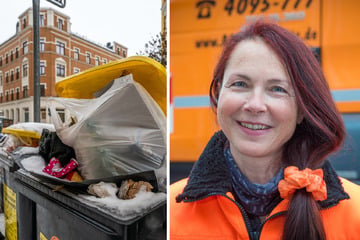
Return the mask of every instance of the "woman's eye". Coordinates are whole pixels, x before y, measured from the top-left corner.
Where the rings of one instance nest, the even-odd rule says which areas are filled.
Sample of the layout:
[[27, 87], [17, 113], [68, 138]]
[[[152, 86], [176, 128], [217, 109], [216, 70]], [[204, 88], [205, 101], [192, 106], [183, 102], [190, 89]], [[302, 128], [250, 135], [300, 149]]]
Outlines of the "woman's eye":
[[242, 81], [237, 81], [239, 82], [235, 82], [231, 85], [233, 86], [238, 87], [247, 87], [247, 84], [246, 83]]
[[275, 86], [271, 88], [271, 91], [281, 93], [287, 93], [287, 92], [284, 88], [277, 86]]

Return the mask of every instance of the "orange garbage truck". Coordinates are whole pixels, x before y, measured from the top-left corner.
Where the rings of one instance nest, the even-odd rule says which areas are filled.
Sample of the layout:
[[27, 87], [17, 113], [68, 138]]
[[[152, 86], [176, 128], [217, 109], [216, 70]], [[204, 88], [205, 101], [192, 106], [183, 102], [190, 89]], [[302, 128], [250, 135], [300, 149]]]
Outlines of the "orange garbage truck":
[[345, 145], [341, 151], [335, 156], [331, 156], [331, 160], [339, 174], [355, 181], [360, 181], [360, 29], [354, 25], [360, 21], [360, 2], [349, 0], [338, 1], [334, 0], [190, 0], [170, 0], [170, 7], [170, 140], [170, 163], [171, 182], [186, 176], [212, 135], [219, 127], [216, 122], [216, 118], [210, 107], [210, 103], [208, 94], [214, 68], [224, 43], [232, 34], [240, 30], [245, 23], [259, 19], [269, 19], [276, 22], [298, 35], [316, 52], [338, 107], [342, 114], [348, 133]]

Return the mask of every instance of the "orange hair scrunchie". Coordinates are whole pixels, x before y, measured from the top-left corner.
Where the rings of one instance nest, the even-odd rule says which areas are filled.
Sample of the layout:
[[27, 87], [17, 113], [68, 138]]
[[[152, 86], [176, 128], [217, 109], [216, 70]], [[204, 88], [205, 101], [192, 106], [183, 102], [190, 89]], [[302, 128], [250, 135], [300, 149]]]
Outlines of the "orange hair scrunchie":
[[290, 166], [284, 169], [284, 179], [280, 181], [278, 185], [278, 189], [280, 193], [281, 198], [286, 199], [290, 199], [296, 190], [299, 189], [306, 188], [306, 191], [311, 193], [315, 200], [324, 201], [327, 197], [327, 193], [326, 184], [323, 178], [323, 170], [321, 169], [312, 170], [308, 168], [301, 170], [294, 166]]

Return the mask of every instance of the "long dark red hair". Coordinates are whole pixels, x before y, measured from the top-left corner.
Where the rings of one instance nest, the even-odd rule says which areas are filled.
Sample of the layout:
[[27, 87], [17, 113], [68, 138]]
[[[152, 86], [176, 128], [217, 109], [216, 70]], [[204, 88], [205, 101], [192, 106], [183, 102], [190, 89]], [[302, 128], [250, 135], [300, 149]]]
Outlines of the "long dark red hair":
[[[233, 50], [237, 44], [244, 40], [260, 37], [275, 51], [290, 77], [295, 93], [297, 105], [304, 118], [302, 122], [298, 124], [292, 137], [284, 146], [283, 155], [284, 164], [296, 166], [300, 169], [308, 168], [315, 169], [320, 167], [328, 154], [335, 151], [342, 145], [345, 135], [345, 128], [341, 117], [332, 98], [329, 88], [322, 71], [320, 64], [309, 48], [297, 36], [285, 29], [275, 24], [262, 21], [258, 21], [247, 26], [240, 32], [232, 36], [224, 47], [223, 52], [216, 67], [210, 89], [210, 99], [213, 109], [217, 109], [217, 102], [223, 79], [225, 69], [229, 58]], [[287, 215], [282, 239], [286, 240], [301, 239], [327, 239], [316, 201], [304, 189], [300, 189], [295, 193], [291, 199]]]

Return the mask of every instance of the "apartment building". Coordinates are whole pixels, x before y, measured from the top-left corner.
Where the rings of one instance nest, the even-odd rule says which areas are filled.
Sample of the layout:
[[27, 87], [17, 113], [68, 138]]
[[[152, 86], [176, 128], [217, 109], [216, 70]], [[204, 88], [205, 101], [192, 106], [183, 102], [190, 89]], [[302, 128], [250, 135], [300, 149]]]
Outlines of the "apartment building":
[[[85, 70], [94, 66], [104, 64], [117, 59], [126, 58], [128, 49], [124, 46], [114, 41], [108, 43], [104, 46], [93, 42], [78, 34], [71, 32], [71, 26], [70, 17], [58, 11], [51, 8], [41, 8], [40, 13], [40, 114], [41, 122], [51, 122], [47, 112], [47, 105], [56, 103], [51, 102], [51, 97], [56, 97], [55, 86], [56, 83], [66, 77]], [[33, 121], [33, 58], [34, 54], [33, 47], [33, 12], [31, 7], [18, 17], [18, 21], [16, 25], [16, 33], [6, 41], [0, 44], [0, 112], [5, 117], [13, 119], [15, 123]], [[66, 113], [62, 106], [55, 106], [63, 119]]]

